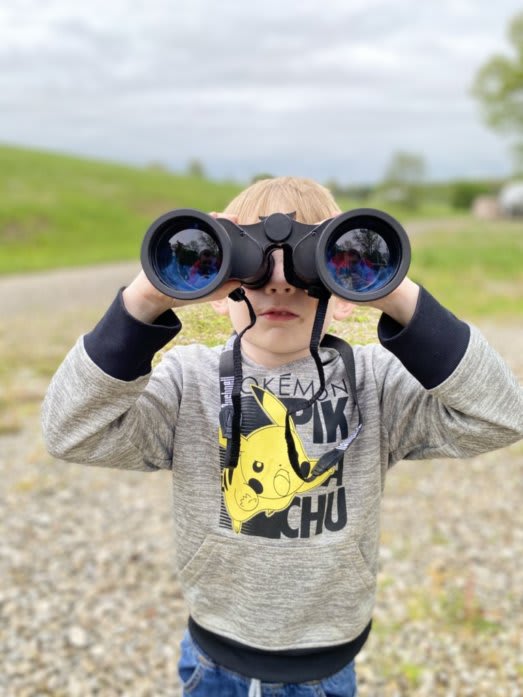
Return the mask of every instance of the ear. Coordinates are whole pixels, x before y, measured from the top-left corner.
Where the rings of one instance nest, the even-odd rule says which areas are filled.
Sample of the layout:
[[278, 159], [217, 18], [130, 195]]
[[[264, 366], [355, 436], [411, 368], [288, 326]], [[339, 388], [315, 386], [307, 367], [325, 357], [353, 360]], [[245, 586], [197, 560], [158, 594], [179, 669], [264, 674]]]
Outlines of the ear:
[[343, 320], [349, 317], [352, 313], [354, 309], [355, 305], [346, 300], [342, 299], [338, 297], [334, 297], [334, 302], [333, 319], [338, 320]]
[[216, 313], [225, 316], [229, 316], [229, 305], [228, 298], [226, 297], [221, 299], [213, 301], [210, 303]]

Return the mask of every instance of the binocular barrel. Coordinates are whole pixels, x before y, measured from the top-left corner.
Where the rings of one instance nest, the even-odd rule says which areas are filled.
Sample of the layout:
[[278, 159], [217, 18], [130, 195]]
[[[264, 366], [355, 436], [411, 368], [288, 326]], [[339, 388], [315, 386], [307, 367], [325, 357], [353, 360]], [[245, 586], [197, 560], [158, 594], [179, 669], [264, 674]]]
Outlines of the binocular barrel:
[[261, 219], [259, 223], [239, 226], [224, 218], [216, 219], [200, 211], [192, 209], [176, 209], [165, 214], [152, 223], [144, 237], [141, 254], [142, 266], [149, 280], [161, 292], [174, 298], [190, 300], [206, 297], [228, 280], [239, 280], [246, 288], [260, 288], [269, 281], [272, 271], [272, 251], [283, 248], [287, 282], [316, 296], [324, 290], [353, 302], [368, 302], [386, 296], [400, 284], [407, 272], [410, 262], [410, 246], [407, 234], [399, 222], [385, 212], [369, 208], [350, 210], [315, 226], [294, 221], [292, 214], [276, 213]]

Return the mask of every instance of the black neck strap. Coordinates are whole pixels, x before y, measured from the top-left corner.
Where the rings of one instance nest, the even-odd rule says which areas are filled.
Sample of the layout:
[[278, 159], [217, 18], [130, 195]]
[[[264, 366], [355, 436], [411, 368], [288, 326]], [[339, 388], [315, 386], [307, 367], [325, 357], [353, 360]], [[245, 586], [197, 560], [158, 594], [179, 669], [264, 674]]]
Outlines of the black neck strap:
[[[357, 397], [354, 356], [352, 348], [348, 343], [337, 337], [327, 334], [320, 340], [326, 314], [329, 296], [323, 296], [319, 299], [310, 342], [310, 351], [317, 368], [320, 385], [315, 394], [304, 404], [286, 414], [285, 435], [290, 464], [298, 477], [305, 481], [312, 481], [330, 468], [338, 464], [346, 451], [362, 429], [362, 416]], [[352, 395], [358, 416], [358, 424], [352, 433], [333, 449], [322, 455], [312, 470], [309, 462], [300, 463], [291, 430], [291, 414], [308, 408], [319, 398], [325, 388], [325, 375], [319, 352], [319, 346], [335, 349], [343, 360]], [[220, 357], [219, 372], [221, 401], [220, 422], [222, 433], [227, 441], [225, 460], [225, 467], [236, 468], [239, 459], [241, 420], [241, 396], [242, 380], [241, 339], [244, 333], [254, 325], [256, 316], [250, 303], [242, 288], [230, 295], [233, 300], [244, 300], [249, 308], [250, 323], [241, 333], [232, 335], [223, 350]]]
[[233, 334], [222, 351], [219, 364], [220, 382], [221, 408], [219, 417], [223, 435], [227, 439], [226, 466], [234, 468], [237, 464], [239, 456], [241, 420], [241, 390], [243, 381], [241, 351], [241, 340], [243, 336], [256, 322], [256, 316], [250, 302], [242, 288], [238, 288], [229, 295], [233, 301], [245, 301], [248, 307], [250, 322], [239, 334]]

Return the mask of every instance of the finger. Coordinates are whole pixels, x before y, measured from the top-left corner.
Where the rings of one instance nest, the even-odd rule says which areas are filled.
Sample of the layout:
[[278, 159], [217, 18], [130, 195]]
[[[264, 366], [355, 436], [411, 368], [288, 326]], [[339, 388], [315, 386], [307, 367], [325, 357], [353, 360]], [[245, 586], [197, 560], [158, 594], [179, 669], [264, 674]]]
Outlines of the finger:
[[234, 214], [224, 213], [219, 213], [214, 211], [209, 214], [209, 215], [214, 218], [224, 218], [229, 220], [232, 222], [237, 223], [238, 221], [238, 216]]

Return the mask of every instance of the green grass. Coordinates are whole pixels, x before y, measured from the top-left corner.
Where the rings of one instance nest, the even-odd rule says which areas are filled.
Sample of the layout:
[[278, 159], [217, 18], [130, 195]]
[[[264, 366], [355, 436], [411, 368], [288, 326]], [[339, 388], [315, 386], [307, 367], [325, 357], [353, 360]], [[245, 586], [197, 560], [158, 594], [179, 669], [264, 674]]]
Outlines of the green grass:
[[338, 197], [337, 202], [341, 209], [345, 211], [355, 208], [364, 207], [373, 208], [386, 211], [404, 224], [412, 221], [432, 219], [444, 219], [450, 217], [466, 217], [466, 214], [461, 211], [457, 211], [444, 201], [434, 201], [429, 198], [424, 201], [418, 208], [412, 209], [396, 204], [384, 200], [378, 196], [372, 196], [365, 200], [343, 197]]
[[162, 213], [177, 207], [192, 207], [204, 210], [220, 210], [241, 188], [238, 184], [224, 182], [220, 183], [149, 169], [142, 169], [17, 148], [0, 146], [0, 273], [5, 273], [71, 266], [138, 258], [141, 241], [149, 224]]
[[473, 319], [492, 317], [503, 319], [521, 319], [523, 312], [523, 221], [509, 221], [487, 222], [468, 218], [448, 227], [444, 225], [412, 237], [413, 258], [410, 276], [423, 284], [443, 303], [455, 312]]

